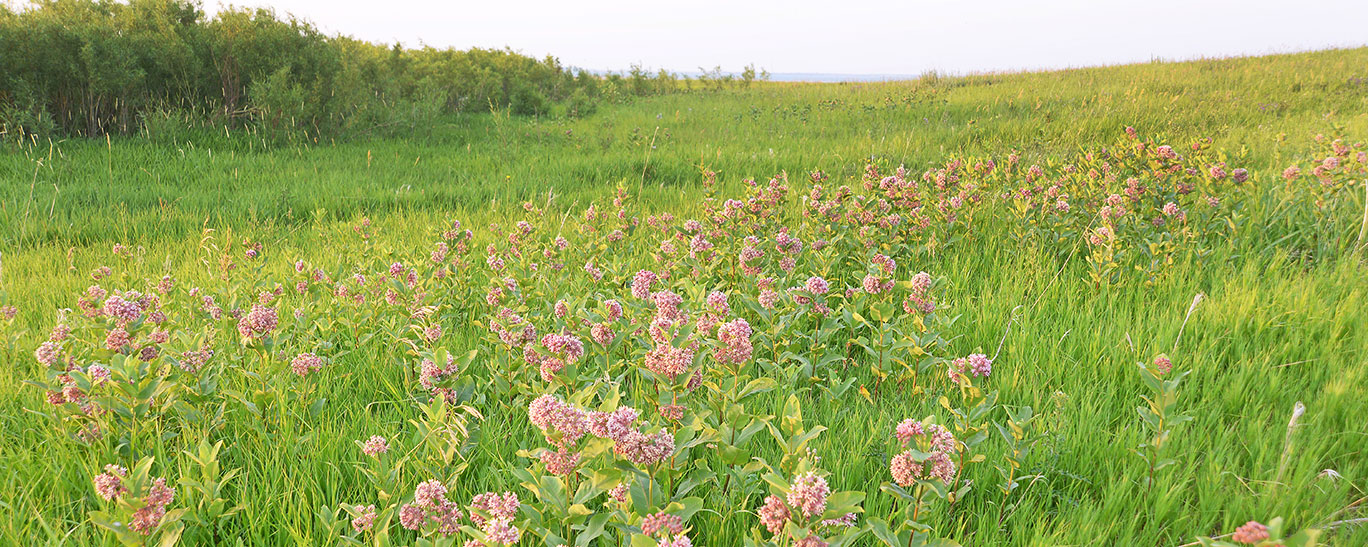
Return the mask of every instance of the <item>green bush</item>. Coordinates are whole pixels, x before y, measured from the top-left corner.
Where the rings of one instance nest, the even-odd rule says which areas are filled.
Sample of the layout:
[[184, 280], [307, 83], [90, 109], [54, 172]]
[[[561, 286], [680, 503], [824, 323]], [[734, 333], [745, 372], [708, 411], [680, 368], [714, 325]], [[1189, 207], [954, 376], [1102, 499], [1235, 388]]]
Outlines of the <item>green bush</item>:
[[[251, 126], [274, 132], [344, 135], [426, 126], [442, 113], [507, 109], [522, 115], [545, 115], [553, 104], [582, 96], [570, 111], [585, 116], [587, 100], [599, 97], [602, 78], [583, 71], [574, 74], [553, 57], [537, 59], [506, 49], [414, 49], [371, 43], [343, 36], [326, 36], [312, 24], [265, 9], [228, 8], [208, 18], [197, 2], [185, 0], [130, 0], [127, 4], [100, 0], [52, 0], [18, 10], [0, 7], [0, 129], [9, 134], [57, 134], [92, 136], [108, 133], [135, 134], [163, 108], [200, 115], [205, 123], [235, 129]], [[617, 92], [642, 95], [672, 92], [678, 88], [676, 77], [664, 71], [654, 76], [635, 66], [630, 86], [612, 85]]]

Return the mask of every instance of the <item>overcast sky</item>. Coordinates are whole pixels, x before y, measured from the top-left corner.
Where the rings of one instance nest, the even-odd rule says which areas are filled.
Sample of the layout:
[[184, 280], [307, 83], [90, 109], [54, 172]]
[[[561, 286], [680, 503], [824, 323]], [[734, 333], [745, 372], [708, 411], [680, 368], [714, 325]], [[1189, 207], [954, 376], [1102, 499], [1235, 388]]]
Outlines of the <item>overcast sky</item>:
[[[696, 0], [679, 2], [652, 0], [434, 0], [238, 0], [234, 5], [267, 6], [311, 20], [328, 33], [341, 33], [372, 41], [444, 47], [508, 47], [532, 56], [556, 55], [566, 66], [619, 71], [633, 64], [684, 72], [717, 65], [734, 72], [751, 62], [772, 72], [915, 75], [931, 69], [953, 73], [1075, 67], [1143, 61], [1270, 53], [1368, 44], [1368, 0], [910, 0], [906, 1], [844, 0], [807, 1]], [[212, 14], [220, 3], [206, 0], [204, 8]]]

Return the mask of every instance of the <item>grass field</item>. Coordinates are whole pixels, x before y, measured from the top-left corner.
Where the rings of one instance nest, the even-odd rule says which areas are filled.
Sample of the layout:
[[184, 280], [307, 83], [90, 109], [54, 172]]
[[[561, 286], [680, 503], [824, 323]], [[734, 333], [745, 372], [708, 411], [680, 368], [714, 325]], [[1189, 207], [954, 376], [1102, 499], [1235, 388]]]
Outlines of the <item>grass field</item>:
[[[457, 505], [484, 491], [517, 493], [522, 544], [648, 545], [641, 519], [662, 510], [685, 518], [694, 545], [793, 544], [810, 532], [836, 544], [952, 540], [964, 545], [1178, 545], [1281, 517], [1290, 531], [1321, 528], [1324, 544], [1363, 545], [1368, 477], [1368, 295], [1363, 258], [1368, 112], [1368, 48], [1276, 56], [869, 84], [763, 84], [751, 90], [669, 95], [609, 106], [584, 119], [531, 119], [495, 113], [454, 117], [413, 138], [285, 144], [251, 133], [200, 128], [109, 140], [23, 141], [12, 135], [0, 154], [0, 305], [15, 306], [13, 319], [0, 318], [0, 395], [0, 544], [83, 544], [179, 538], [185, 544], [462, 543], [487, 531], [405, 530], [399, 514], [422, 482], [437, 478]], [[547, 433], [529, 421], [528, 405], [550, 392], [588, 410], [641, 409], [640, 434], [671, 433], [675, 442], [666, 461], [630, 462], [622, 439]], [[924, 477], [895, 489], [889, 463], [902, 452], [930, 468], [931, 448], [904, 453], [893, 432], [900, 421], [930, 416], [957, 436], [951, 480]], [[833, 492], [826, 514], [792, 518], [776, 537], [761, 526], [760, 507], [816, 466]], [[126, 530], [150, 472], [178, 488], [151, 535]], [[696, 320], [749, 321], [754, 352], [737, 364], [716, 357], [731, 346]], [[630, 295], [635, 274], [644, 269], [663, 275], [651, 288], [682, 296], [684, 321], [667, 304]], [[101, 499], [91, 482], [109, 463], [131, 468], [118, 503]], [[1132, 176], [1149, 188], [1121, 221], [1100, 212]], [[570, 475], [551, 474], [536, 452], [557, 442], [583, 456]], [[123, 321], [91, 284], [111, 293], [160, 294]], [[992, 357], [992, 374], [951, 380], [955, 357]], [[59, 322], [71, 327], [50, 367], [34, 355]], [[239, 332], [255, 303], [278, 312], [278, 326]], [[997, 428], [1029, 406], [1035, 416], [1016, 443]], [[362, 534], [349, 525], [355, 505], [376, 505], [375, 522]], [[536, 364], [524, 360], [519, 319], [535, 326]], [[583, 357], [538, 338], [561, 332], [583, 343]], [[828, 216], [816, 208], [843, 184], [853, 193]], [[388, 440], [389, 452], [372, 458], [357, 445], [376, 434]], [[196, 450], [220, 441], [221, 478]], [[817, 524], [849, 510], [860, 514], [850, 529]], [[664, 371], [683, 349], [695, 350], [679, 375]], [[930, 296], [935, 310], [903, 309], [904, 299]], [[1147, 425], [1144, 396], [1168, 405]], [[830, 281], [831, 292], [800, 289], [812, 275]], [[65, 383], [78, 394], [55, 405], [46, 400]], [[609, 326], [618, 336], [600, 345], [590, 325]], [[460, 371], [422, 365], [453, 354]], [[772, 310], [761, 303], [767, 286], [784, 295]], [[196, 368], [185, 353], [206, 349], [214, 355]], [[783, 198], [760, 190], [782, 173]], [[749, 246], [766, 253], [749, 265], [737, 256]], [[725, 313], [705, 299], [714, 290], [728, 297]], [[623, 303], [623, 318], [609, 320], [607, 299]], [[927, 294], [913, 276], [922, 270], [936, 280]], [[805, 444], [793, 439], [820, 425], [828, 429]], [[630, 482], [626, 503], [605, 491]], [[323, 358], [323, 368], [309, 373], [305, 353]], [[877, 254], [895, 259], [895, 273], [880, 269]], [[891, 290], [863, 290], [867, 274]], [[814, 195], [810, 172], [826, 176]], [[786, 250], [787, 233], [805, 243]]]

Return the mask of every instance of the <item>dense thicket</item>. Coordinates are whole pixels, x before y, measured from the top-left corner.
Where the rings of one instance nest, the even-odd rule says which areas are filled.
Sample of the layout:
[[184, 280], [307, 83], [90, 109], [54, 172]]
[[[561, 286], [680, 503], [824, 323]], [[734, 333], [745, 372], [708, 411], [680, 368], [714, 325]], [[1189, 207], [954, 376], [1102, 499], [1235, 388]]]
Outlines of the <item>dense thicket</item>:
[[230, 127], [301, 130], [314, 134], [362, 133], [387, 128], [410, 129], [444, 112], [479, 111], [498, 108], [525, 115], [545, 114], [556, 105], [568, 115], [586, 114], [598, 100], [685, 90], [689, 81], [663, 71], [654, 75], [637, 68], [627, 75], [600, 76], [563, 67], [554, 56], [539, 60], [509, 50], [408, 48], [370, 43], [343, 36], [326, 36], [308, 22], [265, 9], [229, 8], [209, 18], [198, 2], [185, 0], [42, 0], [20, 11], [0, 6], [0, 131], [91, 136], [107, 133], [129, 133], [168, 122], [190, 121]]

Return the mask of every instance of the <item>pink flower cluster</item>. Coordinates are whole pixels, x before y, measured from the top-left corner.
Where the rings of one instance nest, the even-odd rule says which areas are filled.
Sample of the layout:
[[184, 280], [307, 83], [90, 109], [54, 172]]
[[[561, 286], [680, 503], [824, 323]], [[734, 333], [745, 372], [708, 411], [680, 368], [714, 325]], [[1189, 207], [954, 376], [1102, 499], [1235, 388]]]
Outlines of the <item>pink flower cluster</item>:
[[783, 531], [785, 524], [790, 520], [790, 512], [788, 507], [780, 497], [771, 495], [766, 498], [764, 503], [758, 512], [762, 525], [772, 534], [778, 534]]
[[788, 505], [793, 508], [804, 517], [808, 519], [822, 515], [826, 511], [827, 498], [830, 494], [830, 490], [826, 481], [823, 477], [817, 475], [813, 472], [808, 472], [795, 478], [792, 483], [787, 498]]
[[416, 486], [413, 502], [402, 506], [399, 512], [400, 524], [407, 529], [417, 531], [427, 528], [443, 536], [450, 536], [459, 532], [461, 512], [457, 504], [446, 499], [447, 488], [434, 478]]
[[322, 358], [313, 353], [304, 353], [295, 357], [291, 362], [291, 368], [292, 372], [302, 377], [306, 376], [310, 373], [321, 369], [323, 365]]
[[354, 531], [359, 534], [369, 531], [372, 527], [377, 516], [376, 508], [374, 504], [366, 506], [357, 505], [355, 508], [358, 514], [351, 522]]
[[663, 340], [658, 340], [656, 346], [648, 352], [645, 358], [645, 367], [657, 375], [664, 376], [672, 381], [689, 370], [694, 360], [694, 349], [690, 346], [676, 348], [669, 342], [668, 337], [662, 336]]
[[633, 296], [639, 299], [645, 299], [651, 297], [651, 286], [658, 278], [657, 274], [649, 270], [640, 270], [635, 275], [631, 285], [631, 292]]
[[93, 478], [93, 483], [97, 493], [100, 497], [107, 501], [112, 501], [127, 493], [127, 489], [123, 484], [122, 480], [127, 474], [127, 469], [113, 464], [109, 464], [104, 467], [105, 472]]
[[1165, 354], [1160, 354], [1154, 358], [1153, 363], [1155, 370], [1161, 375], [1166, 374], [1172, 370], [1172, 363], [1169, 357]]
[[744, 319], [738, 319], [721, 324], [717, 331], [718, 340], [722, 343], [722, 347], [717, 349], [714, 354], [715, 359], [722, 363], [740, 365], [749, 361], [752, 355], [753, 347], [751, 340], [752, 330], [748, 322]]
[[[767, 496], [757, 513], [762, 524], [768, 532], [777, 537], [784, 532], [789, 521], [793, 520], [798, 524], [811, 526], [810, 530], [815, 532], [827, 528], [841, 528], [854, 526], [856, 516], [852, 513], [836, 518], [820, 520], [827, 509], [827, 502], [831, 491], [825, 479], [812, 470], [799, 475], [792, 481], [787, 494], [783, 497], [775, 495]], [[813, 532], [800, 539], [796, 538], [795, 545], [819, 546], [828, 544]]]
[[445, 366], [439, 366], [430, 358], [423, 359], [420, 365], [419, 376], [419, 384], [430, 391], [433, 398], [441, 396], [451, 402], [453, 395], [452, 388], [437, 385], [447, 378], [456, 374], [459, 368], [454, 361], [454, 357], [448, 354]]
[[278, 319], [276, 310], [259, 304], [254, 304], [250, 311], [240, 318], [237, 327], [239, 334], [245, 339], [258, 339], [267, 336], [277, 328]]
[[[175, 489], [167, 485], [165, 479], [159, 477], [154, 479], [146, 494], [141, 501], [143, 505], [134, 512], [128, 524], [130, 529], [143, 535], [150, 535], [157, 529], [166, 513], [166, 506], [174, 501]], [[114, 501], [129, 493], [122, 480], [127, 477], [128, 470], [123, 467], [111, 464], [104, 467], [105, 472], [93, 478], [93, 483], [98, 495], [107, 501]]]
[[958, 442], [950, 431], [937, 424], [925, 424], [913, 419], [906, 419], [895, 428], [895, 434], [903, 451], [890, 459], [890, 472], [896, 484], [905, 487], [911, 486], [920, 480], [933, 480], [948, 484], [955, 478], [956, 468], [953, 458], [958, 450]]
[[1236, 543], [1249, 544], [1253, 545], [1270, 538], [1270, 535], [1266, 526], [1256, 521], [1251, 520], [1236, 529], [1232, 535], [1231, 540]]
[[546, 334], [541, 341], [542, 346], [553, 355], [540, 359], [540, 374], [543, 381], [551, 382], [555, 380], [556, 374], [568, 364], [574, 364], [584, 355], [584, 347], [582, 341], [572, 335], [564, 334]]
[[987, 357], [983, 354], [977, 353], [964, 357], [956, 358], [951, 362], [949, 370], [949, 376], [950, 380], [957, 383], [967, 381], [970, 375], [980, 377], [987, 377], [991, 374], [992, 366], [992, 360]]
[[657, 512], [643, 518], [641, 525], [642, 533], [648, 536], [655, 536], [659, 535], [670, 536], [675, 536], [683, 533], [684, 529], [683, 520], [679, 516], [663, 512]]
[[911, 291], [904, 300], [903, 305], [905, 313], [912, 313], [919, 312], [923, 314], [928, 314], [935, 310], [936, 304], [934, 297], [930, 293], [932, 280], [929, 274], [923, 271], [914, 275], [911, 280]]
[[386, 439], [378, 435], [374, 435], [362, 444], [362, 452], [368, 456], [377, 457], [389, 451], [389, 446]]

